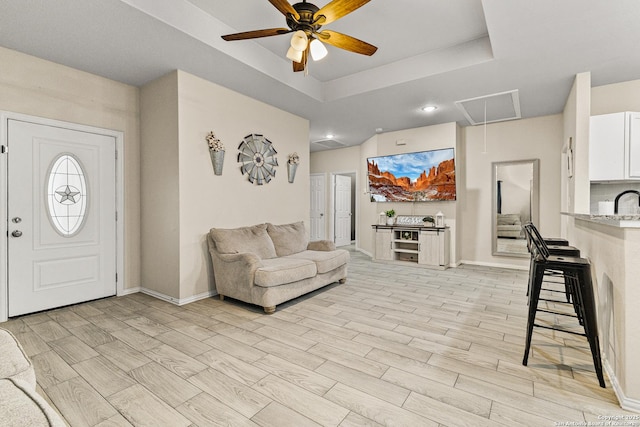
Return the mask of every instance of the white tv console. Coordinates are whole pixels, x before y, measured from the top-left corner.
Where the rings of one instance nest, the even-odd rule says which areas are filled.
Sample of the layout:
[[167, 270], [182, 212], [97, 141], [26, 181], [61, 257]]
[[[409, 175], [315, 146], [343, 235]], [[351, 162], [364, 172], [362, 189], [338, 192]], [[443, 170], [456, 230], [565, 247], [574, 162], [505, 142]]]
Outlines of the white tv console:
[[420, 266], [446, 269], [449, 265], [449, 256], [450, 234], [448, 227], [436, 227], [416, 225], [399, 225], [373, 225], [376, 234], [375, 239], [375, 260], [380, 261], [403, 263], [412, 263]]

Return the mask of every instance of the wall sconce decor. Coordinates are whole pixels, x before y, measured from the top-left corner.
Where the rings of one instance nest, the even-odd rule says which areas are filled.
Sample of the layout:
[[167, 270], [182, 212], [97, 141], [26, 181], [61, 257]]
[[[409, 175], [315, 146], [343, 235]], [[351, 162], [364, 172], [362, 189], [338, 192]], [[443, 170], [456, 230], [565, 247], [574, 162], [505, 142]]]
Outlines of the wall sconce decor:
[[296, 171], [300, 160], [299, 155], [295, 152], [288, 155], [287, 167], [288, 177], [288, 181], [289, 183], [293, 183], [295, 178]]
[[225, 148], [221, 140], [216, 137], [213, 131], [211, 131], [207, 134], [206, 139], [209, 147], [209, 151], [215, 175], [221, 175], [223, 170], [223, 164], [224, 160]]

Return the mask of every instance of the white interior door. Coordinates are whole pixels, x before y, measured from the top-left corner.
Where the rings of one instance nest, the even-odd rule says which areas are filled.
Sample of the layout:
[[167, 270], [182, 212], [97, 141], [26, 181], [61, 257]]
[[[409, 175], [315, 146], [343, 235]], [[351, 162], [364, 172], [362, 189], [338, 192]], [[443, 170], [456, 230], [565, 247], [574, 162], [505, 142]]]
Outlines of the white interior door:
[[116, 294], [116, 142], [115, 137], [10, 119], [8, 123], [8, 211], [9, 225], [8, 248], [8, 287], [9, 317], [112, 295]]
[[343, 246], [351, 244], [351, 218], [352, 214], [351, 209], [351, 179], [349, 176], [335, 175], [335, 246]]
[[324, 211], [326, 203], [325, 186], [325, 174], [312, 174], [310, 178], [310, 240], [313, 241], [326, 239], [325, 226], [325, 220]]

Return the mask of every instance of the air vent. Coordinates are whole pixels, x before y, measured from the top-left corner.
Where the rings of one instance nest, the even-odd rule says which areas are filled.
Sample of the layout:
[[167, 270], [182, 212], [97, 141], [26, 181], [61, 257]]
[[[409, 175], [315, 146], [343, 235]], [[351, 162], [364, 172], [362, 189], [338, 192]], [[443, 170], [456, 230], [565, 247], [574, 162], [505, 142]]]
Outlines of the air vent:
[[483, 124], [517, 119], [521, 118], [518, 89], [510, 91], [487, 95], [454, 102], [455, 104], [463, 113], [471, 125]]
[[327, 139], [323, 140], [313, 141], [313, 143], [323, 147], [332, 149], [345, 147], [345, 144], [336, 140], [330, 139]]

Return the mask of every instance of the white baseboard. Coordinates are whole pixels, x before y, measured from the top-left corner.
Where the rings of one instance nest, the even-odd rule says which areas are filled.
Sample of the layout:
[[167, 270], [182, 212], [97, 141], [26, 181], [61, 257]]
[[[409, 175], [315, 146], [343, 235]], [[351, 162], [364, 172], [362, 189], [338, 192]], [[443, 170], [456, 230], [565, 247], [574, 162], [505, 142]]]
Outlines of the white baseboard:
[[603, 368], [610, 380], [613, 389], [619, 401], [621, 408], [626, 410], [640, 413], [640, 400], [630, 398], [626, 397], [619, 383], [615, 374], [608, 361], [605, 358], [602, 362], [603, 364]]
[[189, 297], [180, 299], [169, 296], [153, 290], [141, 287], [139, 289], [140, 292], [154, 297], [167, 302], [180, 306], [190, 303], [217, 295], [217, 292], [213, 291], [210, 291]]
[[138, 287], [122, 289], [120, 293], [117, 294], [117, 296], [122, 296], [140, 292], [141, 291], [141, 287], [139, 285]]
[[475, 261], [462, 260], [459, 264], [465, 264], [483, 266], [490, 267], [505, 268], [512, 269], [528, 271], [529, 266], [517, 265], [505, 263], [495, 263]]

